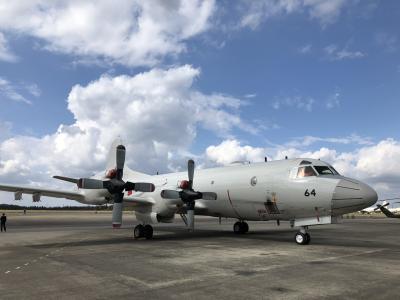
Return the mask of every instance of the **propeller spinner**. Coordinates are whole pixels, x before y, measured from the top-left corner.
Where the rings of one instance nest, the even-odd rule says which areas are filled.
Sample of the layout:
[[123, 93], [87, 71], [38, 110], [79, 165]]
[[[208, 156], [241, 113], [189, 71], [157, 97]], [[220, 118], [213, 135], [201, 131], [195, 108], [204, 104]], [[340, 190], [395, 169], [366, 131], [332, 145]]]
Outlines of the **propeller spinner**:
[[200, 199], [207, 200], [217, 200], [217, 194], [213, 192], [204, 192], [194, 191], [193, 187], [193, 183], [194, 173], [195, 164], [193, 160], [188, 160], [188, 183], [183, 186], [181, 191], [171, 190], [161, 190], [161, 197], [167, 199], [181, 199], [184, 204], [185, 204], [187, 213], [188, 226], [190, 230], [194, 231], [194, 215], [195, 201]]

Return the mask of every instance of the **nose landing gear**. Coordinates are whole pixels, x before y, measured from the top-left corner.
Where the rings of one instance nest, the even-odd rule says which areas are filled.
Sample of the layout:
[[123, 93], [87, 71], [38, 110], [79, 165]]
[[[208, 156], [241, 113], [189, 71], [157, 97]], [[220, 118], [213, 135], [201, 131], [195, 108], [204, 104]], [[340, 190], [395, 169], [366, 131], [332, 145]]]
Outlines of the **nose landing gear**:
[[295, 235], [295, 242], [300, 245], [305, 245], [309, 244], [311, 239], [310, 234], [306, 232], [307, 226], [304, 226], [300, 228], [299, 233], [298, 231]]

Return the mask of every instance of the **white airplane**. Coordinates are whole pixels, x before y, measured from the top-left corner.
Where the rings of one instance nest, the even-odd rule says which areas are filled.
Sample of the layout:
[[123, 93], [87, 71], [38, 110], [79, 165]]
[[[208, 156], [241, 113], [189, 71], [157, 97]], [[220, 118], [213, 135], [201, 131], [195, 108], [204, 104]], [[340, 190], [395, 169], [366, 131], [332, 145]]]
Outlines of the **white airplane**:
[[68, 191], [9, 185], [0, 185], [0, 190], [14, 192], [16, 200], [20, 200], [23, 194], [33, 194], [33, 201], [40, 201], [40, 196], [45, 196], [70, 199], [86, 204], [97, 205], [113, 202], [112, 227], [121, 227], [123, 206], [132, 206], [139, 224], [134, 229], [134, 238], [144, 237], [148, 239], [153, 237], [153, 229], [151, 225], [158, 222], [171, 223], [177, 213], [181, 215], [190, 230], [194, 230], [194, 214], [218, 217], [226, 217], [239, 219], [233, 226], [234, 233], [245, 233], [250, 229], [246, 221], [259, 221], [276, 220], [277, 224], [282, 220], [290, 221], [290, 225], [301, 228], [295, 235], [295, 242], [302, 245], [310, 243], [310, 236], [307, 230], [309, 226], [335, 223], [342, 214], [358, 211], [377, 202], [377, 193], [369, 186], [359, 181], [341, 176], [332, 166], [319, 160], [311, 159], [288, 159], [263, 163], [245, 164], [210, 169], [196, 170], [196, 177], [194, 181], [194, 160], [188, 160], [188, 172], [165, 174], [152, 176], [134, 171], [124, 166], [125, 158], [125, 147], [116, 140], [111, 148], [105, 173], [98, 174], [91, 178], [82, 178], [78, 179], [54, 175], [55, 178], [77, 184], [77, 191]]

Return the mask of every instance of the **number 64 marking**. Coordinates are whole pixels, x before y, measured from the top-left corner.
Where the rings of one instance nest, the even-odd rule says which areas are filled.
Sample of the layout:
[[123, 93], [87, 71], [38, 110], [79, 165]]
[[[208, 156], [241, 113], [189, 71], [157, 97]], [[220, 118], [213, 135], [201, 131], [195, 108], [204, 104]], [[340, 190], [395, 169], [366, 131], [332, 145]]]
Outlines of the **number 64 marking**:
[[316, 194], [315, 189], [312, 189], [312, 190], [310, 193], [308, 189], [306, 189], [304, 195], [304, 196], [309, 197], [311, 195], [313, 195], [315, 198]]

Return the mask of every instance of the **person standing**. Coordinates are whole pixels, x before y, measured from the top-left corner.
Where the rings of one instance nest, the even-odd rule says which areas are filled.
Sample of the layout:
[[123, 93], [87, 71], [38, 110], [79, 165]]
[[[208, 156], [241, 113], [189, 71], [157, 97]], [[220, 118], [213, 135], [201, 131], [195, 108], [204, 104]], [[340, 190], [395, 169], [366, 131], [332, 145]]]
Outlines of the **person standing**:
[[7, 218], [5, 214], [3, 213], [1, 217], [0, 218], [0, 222], [1, 226], [0, 226], [1, 228], [1, 232], [3, 232], [3, 228], [6, 233], [6, 224]]

